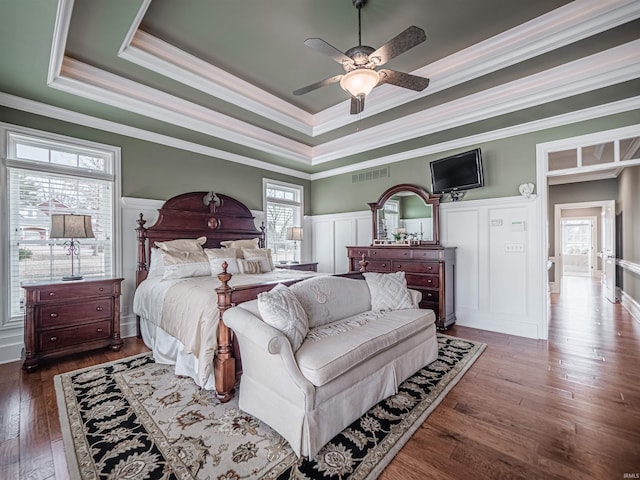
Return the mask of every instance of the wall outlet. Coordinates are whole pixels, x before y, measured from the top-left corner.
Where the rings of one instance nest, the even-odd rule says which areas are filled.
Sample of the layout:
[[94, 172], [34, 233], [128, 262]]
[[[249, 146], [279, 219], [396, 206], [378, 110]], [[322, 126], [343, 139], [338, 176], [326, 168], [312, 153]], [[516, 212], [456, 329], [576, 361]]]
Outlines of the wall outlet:
[[524, 253], [525, 251], [525, 247], [523, 243], [506, 243], [505, 246], [505, 252], [508, 253]]

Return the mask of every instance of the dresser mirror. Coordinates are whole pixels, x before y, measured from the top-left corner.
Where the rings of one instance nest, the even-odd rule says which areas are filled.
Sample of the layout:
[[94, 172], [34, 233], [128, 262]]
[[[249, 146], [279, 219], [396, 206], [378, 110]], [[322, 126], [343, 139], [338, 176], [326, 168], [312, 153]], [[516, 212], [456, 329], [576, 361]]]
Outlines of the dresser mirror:
[[421, 187], [410, 184], [399, 184], [388, 189], [381, 195], [377, 202], [368, 203], [372, 212], [373, 238], [373, 244], [439, 245], [439, 208], [440, 196], [431, 194]]

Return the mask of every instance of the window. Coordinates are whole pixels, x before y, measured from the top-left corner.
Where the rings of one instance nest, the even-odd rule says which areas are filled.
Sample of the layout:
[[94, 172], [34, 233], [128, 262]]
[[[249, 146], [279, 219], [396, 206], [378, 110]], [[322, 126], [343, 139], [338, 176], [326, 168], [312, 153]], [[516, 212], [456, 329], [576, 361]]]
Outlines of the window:
[[79, 239], [80, 248], [75, 260], [75, 271], [85, 277], [114, 275], [114, 246], [115, 203], [117, 192], [116, 175], [119, 158], [119, 149], [39, 132], [3, 129], [5, 143], [3, 168], [6, 181], [1, 190], [2, 201], [7, 205], [8, 226], [2, 225], [4, 242], [8, 243], [9, 260], [2, 274], [8, 276], [8, 292], [2, 292], [9, 297], [9, 317], [22, 317], [24, 300], [20, 282], [60, 278], [71, 273], [71, 259], [65, 246], [66, 239], [50, 239], [51, 218], [52, 214], [71, 214], [90, 215], [94, 238]]
[[287, 240], [287, 227], [301, 227], [303, 204], [303, 186], [266, 180], [263, 182], [264, 188], [266, 223], [266, 238], [267, 246], [272, 249], [272, 255], [275, 262], [300, 261], [301, 242]]

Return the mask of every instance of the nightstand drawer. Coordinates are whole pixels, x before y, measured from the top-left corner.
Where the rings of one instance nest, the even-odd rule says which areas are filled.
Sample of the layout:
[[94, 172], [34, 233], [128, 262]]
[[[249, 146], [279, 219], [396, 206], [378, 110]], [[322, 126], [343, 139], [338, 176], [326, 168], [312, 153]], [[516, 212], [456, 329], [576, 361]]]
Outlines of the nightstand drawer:
[[44, 352], [61, 348], [73, 345], [77, 345], [98, 340], [105, 340], [109, 338], [111, 334], [111, 323], [109, 319], [104, 321], [80, 326], [72, 328], [66, 328], [39, 332], [39, 340], [40, 350]]
[[100, 296], [110, 296], [115, 294], [115, 286], [113, 282], [109, 281], [103, 282], [79, 283], [58, 284], [51, 286], [44, 286], [37, 289], [37, 301], [41, 302], [56, 301], [61, 301], [85, 297]]
[[65, 326], [69, 326], [82, 323], [96, 319], [107, 318], [112, 318], [112, 298], [105, 298], [95, 300], [80, 302], [73, 304], [48, 304], [39, 308], [39, 326], [43, 328]]

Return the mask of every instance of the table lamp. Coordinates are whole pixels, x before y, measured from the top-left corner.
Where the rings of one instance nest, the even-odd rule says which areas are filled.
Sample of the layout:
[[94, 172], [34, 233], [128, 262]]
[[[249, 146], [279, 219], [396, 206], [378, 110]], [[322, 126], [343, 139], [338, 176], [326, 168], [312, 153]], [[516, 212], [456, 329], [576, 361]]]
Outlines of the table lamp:
[[303, 241], [303, 227], [287, 227], [286, 240], [294, 240], [294, 252], [293, 256], [294, 260], [290, 263], [300, 263], [295, 260], [297, 244], [297, 241]]
[[69, 239], [62, 244], [67, 248], [67, 254], [71, 256], [71, 275], [62, 277], [62, 281], [75, 280], [79, 280], [84, 277], [74, 272], [75, 257], [79, 257], [80, 249], [80, 243], [75, 239], [82, 238], [94, 238], [91, 221], [91, 216], [87, 215], [63, 214], [53, 214], [51, 217], [51, 226], [49, 238], [52, 239], [65, 238]]

